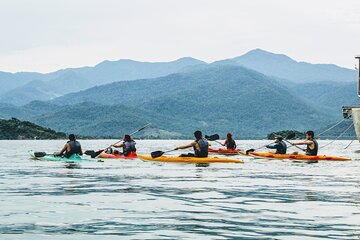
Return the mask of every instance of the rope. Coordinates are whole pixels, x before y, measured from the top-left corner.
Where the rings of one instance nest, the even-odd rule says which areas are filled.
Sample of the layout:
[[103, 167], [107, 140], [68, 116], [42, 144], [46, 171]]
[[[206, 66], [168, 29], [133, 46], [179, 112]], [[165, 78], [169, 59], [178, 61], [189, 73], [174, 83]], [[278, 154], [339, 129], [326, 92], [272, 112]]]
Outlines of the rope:
[[319, 134], [316, 135], [319, 136], [325, 133], [326, 132], [327, 132], [332, 129], [339, 125], [341, 123], [347, 119], [343, 119], [341, 120], [334, 125], [324, 131]]
[[351, 142], [343, 149], [346, 149], [352, 144], [355, 139], [351, 140]]
[[333, 143], [334, 142], [347, 132], [353, 125], [353, 123], [347, 128], [346, 129], [346, 130], [342, 132], [339, 136], [329, 143], [321, 147], [319, 147], [319, 149], [323, 148]]

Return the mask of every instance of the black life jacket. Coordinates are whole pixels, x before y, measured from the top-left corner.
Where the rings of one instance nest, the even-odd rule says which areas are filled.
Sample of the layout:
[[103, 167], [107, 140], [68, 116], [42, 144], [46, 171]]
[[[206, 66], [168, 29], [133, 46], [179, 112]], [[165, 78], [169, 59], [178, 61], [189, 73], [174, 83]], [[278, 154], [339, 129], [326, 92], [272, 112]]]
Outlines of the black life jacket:
[[276, 149], [276, 154], [286, 154], [287, 148], [287, 146], [285, 142], [281, 141], [280, 140], [279, 145], [281, 147]]
[[226, 144], [227, 149], [235, 149], [236, 148], [236, 144], [234, 140], [232, 138], [229, 140], [228, 138]]
[[200, 150], [198, 150], [194, 147], [193, 147], [194, 149], [195, 157], [207, 157], [208, 155], [208, 144], [207, 140], [203, 139], [197, 139], [199, 140], [194, 141], [198, 143]]
[[315, 146], [314, 149], [310, 149], [310, 145], [307, 145], [306, 151], [306, 155], [313, 156], [317, 156], [318, 150], [318, 144], [316, 140], [315, 139], [311, 140], [313, 141]]
[[132, 152], [136, 152], [136, 148], [135, 145], [136, 145], [135, 141], [132, 140], [124, 142], [123, 153], [124, 156], [126, 156], [130, 154]]
[[67, 152], [63, 155], [67, 158], [69, 158], [74, 154], [80, 154], [81, 152], [81, 145], [78, 141], [74, 140], [76, 141], [70, 141], [66, 142], [68, 143], [70, 147], [70, 151], [65, 151]]

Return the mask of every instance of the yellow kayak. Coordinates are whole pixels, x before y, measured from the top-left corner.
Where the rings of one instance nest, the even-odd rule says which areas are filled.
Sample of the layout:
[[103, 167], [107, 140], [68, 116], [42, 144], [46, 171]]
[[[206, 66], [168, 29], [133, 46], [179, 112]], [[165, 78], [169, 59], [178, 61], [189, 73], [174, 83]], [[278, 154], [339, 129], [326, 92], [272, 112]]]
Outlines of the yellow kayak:
[[329, 156], [325, 155], [311, 156], [300, 154], [277, 154], [269, 152], [250, 152], [249, 154], [255, 157], [273, 159], [284, 159], [299, 160], [303, 160], [308, 161], [306, 160], [321, 161], [347, 161], [352, 159], [350, 158], [345, 157]]
[[147, 155], [138, 155], [139, 158], [145, 160], [155, 161], [166, 162], [175, 162], [194, 163], [243, 163], [243, 160], [233, 159], [225, 158], [209, 157], [205, 158], [187, 157], [171, 157], [163, 156], [156, 158], [152, 158], [151, 156]]

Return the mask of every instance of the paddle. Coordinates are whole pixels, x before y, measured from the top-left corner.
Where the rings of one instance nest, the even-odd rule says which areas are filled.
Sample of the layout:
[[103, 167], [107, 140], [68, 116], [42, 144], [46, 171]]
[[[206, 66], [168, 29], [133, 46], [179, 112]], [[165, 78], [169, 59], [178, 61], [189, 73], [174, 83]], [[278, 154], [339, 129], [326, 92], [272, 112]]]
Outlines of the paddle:
[[[55, 155], [53, 154], [48, 154], [45, 152], [35, 152], [33, 153], [34, 157], [39, 158], [49, 155]], [[60, 154], [59, 156], [61, 156]]]
[[[85, 151], [86, 156], [87, 155], [89, 155], [92, 157], [90, 158], [95, 158], [102, 152], [108, 148], [112, 146], [110, 145], [110, 146], [104, 149], [98, 150], [99, 151], [89, 150]], [[132, 136], [137, 133], [143, 130], [151, 125], [151, 123], [149, 123], [147, 124], [141, 128], [137, 130], [130, 134], [130, 136]], [[117, 143], [111, 144], [114, 145], [118, 143], [123, 141], [124, 140], [120, 140], [116, 142]]]
[[219, 142], [215, 140], [219, 140], [220, 138], [221, 137], [217, 134], [215, 134], [208, 136], [209, 135], [205, 135], [205, 139], [210, 140], [208, 141], [212, 141]]
[[175, 151], [174, 148], [173, 150], [169, 150], [164, 152], [165, 151], [157, 151], [151, 152], [151, 156], [152, 158], [156, 158], [160, 157], [164, 154], [170, 152]]
[[209, 136], [205, 135], [205, 138], [210, 141], [213, 141], [221, 145], [224, 145], [219, 141], [216, 140], [220, 139], [219, 135], [217, 134], [216, 134]]
[[49, 155], [45, 152], [34, 152], [33, 155], [38, 158], [41, 157], [45, 157], [43, 156]]
[[[169, 150], [167, 151], [157, 151], [151, 152], [151, 156], [152, 158], [156, 158], [161, 157], [163, 154], [174, 151], [176, 150]], [[210, 136], [206, 135], [205, 134], [205, 138], [210, 141], [215, 141], [219, 139], [221, 137], [217, 134], [215, 134]]]
[[286, 139], [283, 140], [295, 147], [305, 152], [306, 152], [306, 150], [301, 148], [300, 147], [296, 145], [292, 145], [292, 143]]
[[[267, 145], [265, 145], [255, 149], [250, 149], [246, 150], [246, 155], [250, 154], [249, 153], [249, 152], [253, 152], [257, 150], [265, 147], [269, 145], [268, 143]], [[287, 136], [285, 137], [287, 138], [284, 138], [285, 141], [289, 143], [292, 144], [288, 141], [287, 140], [287, 139], [291, 139], [295, 137], [295, 133], [291, 133]]]

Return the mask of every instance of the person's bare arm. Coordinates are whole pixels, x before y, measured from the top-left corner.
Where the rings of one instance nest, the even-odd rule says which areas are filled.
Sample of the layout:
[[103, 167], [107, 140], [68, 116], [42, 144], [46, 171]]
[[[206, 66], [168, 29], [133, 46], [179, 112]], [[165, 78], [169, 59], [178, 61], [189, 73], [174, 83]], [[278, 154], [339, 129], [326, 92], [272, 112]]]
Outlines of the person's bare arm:
[[292, 143], [292, 145], [310, 145], [314, 142], [310, 141], [302, 141], [304, 142], [300, 142]]
[[80, 147], [80, 151], [79, 155], [83, 155], [83, 152], [81, 146]]
[[186, 149], [192, 147], [194, 147], [196, 144], [196, 142], [193, 142], [187, 145], [177, 147], [173, 150]]
[[122, 142], [121, 144], [114, 144], [110, 146], [112, 146], [116, 148], [121, 148], [125, 146]]
[[63, 148], [60, 152], [59, 155], [62, 155], [67, 151], [68, 147], [68, 143], [66, 143]]

